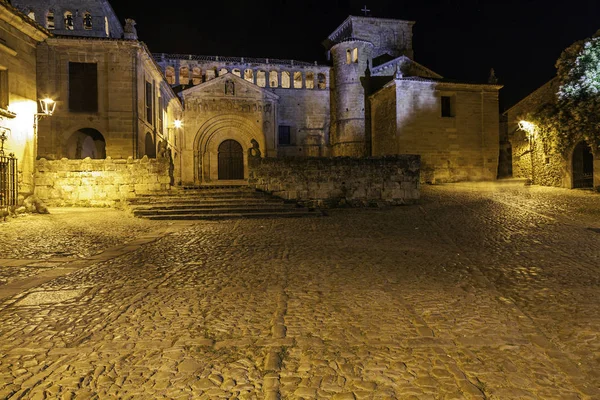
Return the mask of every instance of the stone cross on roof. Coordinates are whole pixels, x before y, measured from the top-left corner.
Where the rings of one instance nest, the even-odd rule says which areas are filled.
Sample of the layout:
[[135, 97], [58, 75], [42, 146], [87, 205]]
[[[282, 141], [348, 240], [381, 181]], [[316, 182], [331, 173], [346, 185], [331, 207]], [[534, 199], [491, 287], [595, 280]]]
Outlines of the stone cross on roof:
[[367, 16], [368, 12], [372, 11], [369, 8], [368, 10], [366, 5], [365, 4], [363, 9], [360, 10], [365, 13], [365, 16]]

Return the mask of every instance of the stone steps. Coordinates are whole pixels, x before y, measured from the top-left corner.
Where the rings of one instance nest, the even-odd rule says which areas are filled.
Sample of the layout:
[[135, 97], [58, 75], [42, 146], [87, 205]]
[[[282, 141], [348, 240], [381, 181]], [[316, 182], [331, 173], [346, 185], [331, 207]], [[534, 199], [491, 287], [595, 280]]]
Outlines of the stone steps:
[[210, 187], [178, 188], [174, 190], [160, 194], [144, 195], [128, 200], [127, 204], [128, 208], [136, 217], [156, 220], [203, 220], [246, 218], [275, 218], [308, 217], [323, 216], [321, 211], [303, 207], [292, 201], [288, 201], [250, 188], [246, 186], [230, 186], [218, 187], [212, 186]]

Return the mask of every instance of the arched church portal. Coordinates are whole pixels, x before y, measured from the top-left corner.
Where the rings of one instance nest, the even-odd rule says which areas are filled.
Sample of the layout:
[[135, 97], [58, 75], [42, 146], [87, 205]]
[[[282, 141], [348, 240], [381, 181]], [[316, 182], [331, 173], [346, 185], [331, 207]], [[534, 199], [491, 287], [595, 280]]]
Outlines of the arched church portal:
[[73, 133], [66, 142], [66, 156], [70, 159], [83, 159], [89, 157], [93, 159], [102, 159], [106, 158], [106, 142], [102, 134], [98, 131], [92, 128], [83, 128]]
[[218, 180], [235, 180], [244, 179], [244, 156], [243, 149], [240, 143], [234, 140], [228, 139], [221, 143], [218, 148]]
[[573, 188], [593, 188], [593, 164], [594, 158], [590, 147], [584, 140], [575, 146], [572, 159]]

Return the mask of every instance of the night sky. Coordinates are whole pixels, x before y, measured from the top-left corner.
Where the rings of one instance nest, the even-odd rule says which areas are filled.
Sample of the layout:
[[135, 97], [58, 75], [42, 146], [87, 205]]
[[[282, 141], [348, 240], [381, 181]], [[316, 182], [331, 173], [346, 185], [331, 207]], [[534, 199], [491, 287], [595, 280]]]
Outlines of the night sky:
[[596, 0], [577, 0], [561, 1], [559, 6], [552, 6], [549, 0], [444, 0], [434, 1], [376, 0], [372, 1], [338, 0], [216, 1], [212, 2], [182, 1], [163, 2], [161, 7], [150, 7], [147, 0], [113, 0], [111, 4], [122, 23], [126, 17], [135, 19], [139, 38], [154, 52], [208, 55], [282, 58], [326, 63], [325, 52], [322, 41], [350, 15], [365, 15], [361, 10], [366, 5], [372, 17], [393, 18], [415, 21], [413, 41], [415, 60], [447, 78], [473, 82], [486, 82], [490, 68], [494, 68], [500, 84], [505, 86], [500, 92], [500, 112], [504, 110], [552, 78], [555, 73], [554, 65], [562, 50], [574, 42], [592, 36], [600, 27], [600, 2]]

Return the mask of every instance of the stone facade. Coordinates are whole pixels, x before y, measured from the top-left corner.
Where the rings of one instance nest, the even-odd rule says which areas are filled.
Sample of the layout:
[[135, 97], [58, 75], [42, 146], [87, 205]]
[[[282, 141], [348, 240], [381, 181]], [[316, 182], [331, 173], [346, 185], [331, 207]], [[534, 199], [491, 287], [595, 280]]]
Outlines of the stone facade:
[[[470, 180], [494, 180], [497, 174], [499, 147], [498, 87], [494, 85], [459, 84], [424, 78], [396, 78], [371, 97], [373, 155], [412, 154], [421, 154], [422, 180], [428, 182], [444, 182]], [[447, 97], [449, 108], [447, 116], [442, 109], [442, 97]]]
[[36, 46], [49, 36], [48, 32], [33, 22], [25, 15], [5, 2], [0, 2], [0, 134], [4, 133], [7, 137], [4, 147], [4, 155], [14, 154], [18, 161], [20, 192], [25, 194], [33, 192], [33, 181], [35, 150], [34, 116], [37, 112], [36, 57]]
[[58, 160], [51, 160], [41, 159], [37, 161], [35, 195], [49, 206], [114, 206], [127, 199], [142, 195], [168, 191], [172, 184], [171, 167], [168, 159], [150, 159], [145, 156], [140, 159], [113, 159], [109, 157], [101, 160], [88, 158], [81, 160], [64, 159]]
[[506, 134], [510, 140], [512, 152], [512, 169], [513, 177], [527, 179], [534, 184], [570, 188], [582, 187], [581, 176], [581, 149], [586, 150], [587, 162], [587, 175], [591, 175], [591, 179], [587, 179], [585, 186], [594, 187], [600, 187], [600, 153], [592, 149], [581, 140], [563, 154], [556, 153], [535, 134], [531, 134], [519, 128], [519, 122], [527, 119], [528, 115], [533, 114], [546, 104], [555, 102], [559, 85], [558, 80], [554, 78], [511, 107], [503, 114], [506, 118]]
[[413, 155], [399, 155], [401, 156], [357, 158], [347, 157], [323, 158], [300, 158], [260, 159], [255, 163], [251, 161], [249, 182], [250, 186], [273, 194], [281, 198], [294, 200], [306, 206], [324, 208], [346, 206], [362, 207], [366, 206], [395, 205], [410, 204], [416, 202], [420, 197], [419, 186], [420, 157]]

